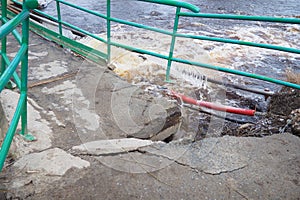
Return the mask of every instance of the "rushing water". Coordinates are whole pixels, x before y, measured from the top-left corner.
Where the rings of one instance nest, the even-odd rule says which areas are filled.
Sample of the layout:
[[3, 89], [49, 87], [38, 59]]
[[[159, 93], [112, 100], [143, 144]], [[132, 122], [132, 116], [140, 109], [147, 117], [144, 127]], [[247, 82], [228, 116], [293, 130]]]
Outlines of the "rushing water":
[[[275, 23], [244, 22], [240, 21], [210, 19], [188, 18], [180, 18], [179, 31], [194, 33], [200, 35], [223, 37], [252, 41], [252, 42], [267, 43], [296, 48], [300, 48], [300, 29], [299, 25], [287, 25]], [[274, 51], [252, 48], [242, 48], [236, 45], [215, 43], [211, 42], [199, 42], [198, 45], [208, 53], [212, 64], [233, 68], [269, 76], [276, 78], [284, 78], [285, 70], [290, 69], [296, 71], [300, 71], [300, 58], [298, 55], [283, 53], [275, 53]], [[222, 0], [204, 0], [200, 1], [196, 0], [185, 0], [200, 7], [202, 13], [222, 13], [231, 14], [254, 15], [282, 16], [287, 17], [300, 17], [300, 1], [296, 0], [271, 0], [267, 1], [249, 0], [229, 0], [225, 2]], [[168, 6], [153, 4], [131, 0], [112, 0], [111, 3], [112, 16], [114, 17], [171, 30], [173, 25], [175, 8]], [[66, 6], [62, 5], [61, 8], [62, 15], [64, 20], [94, 33], [100, 33], [105, 32], [105, 21], [97, 17], [82, 12]], [[104, 13], [106, 12], [106, 0], [70, 0], [68, 1], [86, 8]], [[262, 88], [268, 87], [272, 89], [276, 89], [275, 85], [271, 85], [260, 81], [250, 83]], [[53, 1], [44, 11], [56, 15], [55, 3]], [[185, 47], [181, 45], [181, 51], [189, 51], [191, 47]], [[238, 83], [240, 78], [235, 78], [229, 81]], [[139, 43], [147, 46], [147, 41]], [[247, 78], [244, 82], [249, 82]], [[192, 41], [187, 43], [194, 44]], [[195, 54], [200, 53], [196, 51]]]
[[[186, 0], [185, 2], [191, 3], [199, 7], [203, 13], [220, 13], [233, 14], [256, 15], [278, 16], [293, 17], [300, 17], [300, 1], [296, 0], [270, 0], [266, 1], [252, 0], [228, 0], [224, 2], [223, 0], [200, 0], [202, 1], [194, 0]], [[174, 17], [175, 9], [169, 6], [165, 6], [132, 0], [111, 0], [112, 16], [131, 21], [134, 21], [155, 26], [160, 26], [166, 28], [170, 28], [170, 26]], [[104, 23], [98, 18], [88, 14], [84, 14], [67, 6], [62, 6], [62, 12], [64, 16], [64, 20], [77, 24], [89, 30], [97, 33], [104, 29]], [[92, 10], [104, 13], [106, 12], [106, 0], [67, 0], [70, 2]], [[55, 3], [51, 3], [45, 10], [47, 12], [56, 15]], [[231, 23], [222, 23], [222, 25], [228, 25]], [[190, 21], [195, 21], [195, 19], [191, 19]], [[210, 24], [212, 25], [216, 23], [215, 22]]]

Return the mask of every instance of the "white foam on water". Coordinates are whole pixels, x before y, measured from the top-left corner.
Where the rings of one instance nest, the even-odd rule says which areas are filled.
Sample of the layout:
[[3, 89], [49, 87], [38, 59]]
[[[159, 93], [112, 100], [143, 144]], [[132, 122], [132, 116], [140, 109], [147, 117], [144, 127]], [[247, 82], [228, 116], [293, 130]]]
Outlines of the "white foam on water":
[[[111, 63], [115, 68], [115, 72], [120, 76], [127, 79], [129, 81], [134, 83], [139, 82], [140, 79], [148, 79], [151, 83], [156, 77], [161, 77], [162, 82], [165, 78], [167, 62], [166, 60], [150, 56], [132, 52], [119, 48], [112, 47], [112, 54]], [[169, 36], [151, 32], [122, 32], [113, 34], [113, 41], [139, 48], [145, 49], [168, 56], [169, 52], [169, 47], [171, 39]], [[203, 49], [198, 47], [197, 43], [186, 41], [188, 40], [179, 38], [176, 42], [177, 44], [173, 55], [178, 58], [206, 63], [210, 61], [209, 55]], [[189, 82], [192, 86], [198, 86], [203, 85], [202, 78], [204, 74], [208, 74], [205, 70], [189, 65], [173, 62], [171, 72], [172, 79]], [[98, 42], [91, 38], [85, 38], [79, 41], [85, 44], [101, 51], [106, 51], [106, 46]], [[191, 74], [193, 74], [193, 78], [191, 79]]]
[[[246, 66], [245, 71], [255, 73], [259, 70], [267, 70], [274, 68], [272, 73], [284, 73], [281, 69], [277, 69], [272, 66], [267, 66], [264, 60], [270, 56], [275, 58], [288, 59], [294, 61], [300, 58], [297, 54], [288, 53], [260, 48], [237, 45], [226, 43], [220, 43], [193, 39], [181, 38], [177, 38], [174, 53], [174, 57], [233, 69], [237, 69], [241, 66]], [[246, 26], [244, 25], [235, 26], [231, 29], [224, 31], [212, 30], [195, 32], [186, 30], [180, 30], [181, 33], [200, 35], [204, 35], [214, 37], [221, 37], [238, 40], [269, 44], [294, 48], [300, 48], [300, 25], [278, 25], [270, 27], [264, 27], [257, 25]], [[117, 74], [131, 82], [135, 83], [148, 78], [152, 83], [158, 77], [164, 78], [167, 64], [166, 60], [155, 58], [151, 56], [141, 54], [127, 51], [123, 49], [112, 47], [112, 61], [111, 65], [113, 65]], [[171, 39], [171, 37], [161, 34], [148, 31], [136, 30], [138, 31], [129, 31], [122, 28], [122, 26], [118, 26], [116, 31], [112, 31], [112, 41], [139, 48], [145, 49], [168, 56]], [[209, 77], [220, 80], [224, 74], [222, 73], [194, 66], [173, 62], [171, 70], [172, 79], [186, 83], [180, 85], [196, 87], [207, 87], [206, 78]], [[79, 41], [101, 51], [106, 52], [106, 46], [92, 38], [84, 38]], [[103, 33], [100, 37], [106, 37]]]

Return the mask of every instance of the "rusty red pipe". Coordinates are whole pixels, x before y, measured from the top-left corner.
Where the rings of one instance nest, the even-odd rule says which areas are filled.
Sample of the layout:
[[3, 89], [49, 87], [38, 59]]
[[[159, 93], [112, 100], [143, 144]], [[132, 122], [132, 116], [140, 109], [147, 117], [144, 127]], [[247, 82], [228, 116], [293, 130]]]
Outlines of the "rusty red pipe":
[[215, 110], [220, 111], [237, 114], [243, 115], [254, 116], [255, 112], [255, 110], [252, 110], [239, 108], [228, 106], [226, 106], [214, 103], [204, 101], [200, 101], [177, 93], [173, 91], [171, 91], [172, 95], [176, 97], [181, 99], [184, 102], [189, 104], [198, 105], [198, 106], [207, 108]]

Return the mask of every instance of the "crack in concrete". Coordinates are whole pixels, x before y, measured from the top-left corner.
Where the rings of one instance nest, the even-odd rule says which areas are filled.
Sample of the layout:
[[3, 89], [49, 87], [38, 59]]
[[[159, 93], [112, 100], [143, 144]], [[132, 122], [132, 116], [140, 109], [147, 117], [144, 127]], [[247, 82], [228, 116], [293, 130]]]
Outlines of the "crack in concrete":
[[230, 173], [243, 169], [249, 165], [244, 165], [244, 166], [236, 168], [231, 170], [227, 170], [216, 173], [209, 172], [205, 171], [203, 171], [203, 173], [213, 175], [218, 175]]
[[133, 152], [135, 152], [135, 150], [131, 150], [133, 151], [118, 152], [114, 153], [102, 153], [98, 154], [96, 153], [82, 152], [84, 153], [69, 152], [71, 155], [76, 156], [81, 156], [96, 157], [104, 157], [115, 156], [127, 154]]
[[243, 169], [249, 165], [245, 165], [241, 167], [240, 167], [230, 170], [226, 170], [216, 173], [208, 172], [204, 170], [200, 170], [199, 168], [194, 167], [190, 165], [179, 161], [168, 157], [166, 156], [156, 154], [148, 152], [144, 150], [137, 149], [136, 151], [135, 149], [135, 151], [145, 154], [147, 153], [152, 155], [155, 156], [162, 157], [174, 162], [179, 165], [187, 167], [191, 169], [197, 173], [203, 173], [209, 175], [219, 175], [223, 174], [230, 173]]
[[196, 167], [194, 167], [186, 163], [181, 162], [177, 160], [164, 155], [152, 153], [148, 151], [144, 150], [142, 150], [138, 148], [138, 149], [128, 151], [112, 153], [103, 154], [87, 153], [89, 152], [83, 153], [78, 153], [70, 152], [71, 155], [76, 156], [83, 156], [98, 157], [102, 157], [115, 156], [128, 154], [136, 152], [143, 154], [149, 154], [153, 156], [160, 157], [161, 157], [168, 160], [173, 162], [179, 165], [190, 168], [192, 170], [197, 173], [203, 173], [209, 175], [218, 175], [230, 173], [235, 172], [242, 169], [246, 168], [249, 165], [245, 165], [234, 169], [228, 170], [222, 170], [222, 168], [220, 172], [212, 173], [214, 172], [209, 172], [203, 169], [200, 169]]
[[160, 155], [146, 151], [145, 150], [137, 149], [136, 152], [137, 152], [145, 154], [147, 153], [151, 155], [164, 158], [174, 162], [175, 163], [182, 166], [188, 167], [194, 171], [198, 173], [200, 172], [198, 169], [191, 166], [187, 164], [180, 162], [179, 161], [168, 157], [163, 155]]

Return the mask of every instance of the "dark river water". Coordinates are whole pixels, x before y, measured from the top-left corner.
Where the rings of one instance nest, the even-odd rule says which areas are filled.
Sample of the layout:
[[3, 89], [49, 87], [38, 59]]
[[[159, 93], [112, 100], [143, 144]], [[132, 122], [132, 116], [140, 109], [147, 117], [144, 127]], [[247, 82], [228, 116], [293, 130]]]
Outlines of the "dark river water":
[[[300, 0], [218, 0], [186, 0], [184, 1], [198, 6], [203, 13], [222, 13], [231, 14], [254, 15], [281, 16], [290, 17], [300, 17]], [[175, 9], [169, 6], [165, 6], [132, 0], [111, 0], [111, 4], [112, 16], [115, 17], [149, 25], [162, 27], [163, 28], [171, 28], [172, 21], [174, 17]], [[74, 23], [83, 28], [96, 33], [103, 31], [104, 27], [104, 23], [101, 19], [66, 6], [62, 5], [63, 20]], [[92, 10], [104, 13], [106, 12], [106, 0], [67, 0], [70, 2]], [[53, 1], [45, 10], [45, 12], [56, 15], [55, 3]], [[186, 19], [182, 18], [181, 23], [189, 21], [196, 21], [196, 18]], [[216, 24], [216, 20], [213, 21], [212, 25]]]

